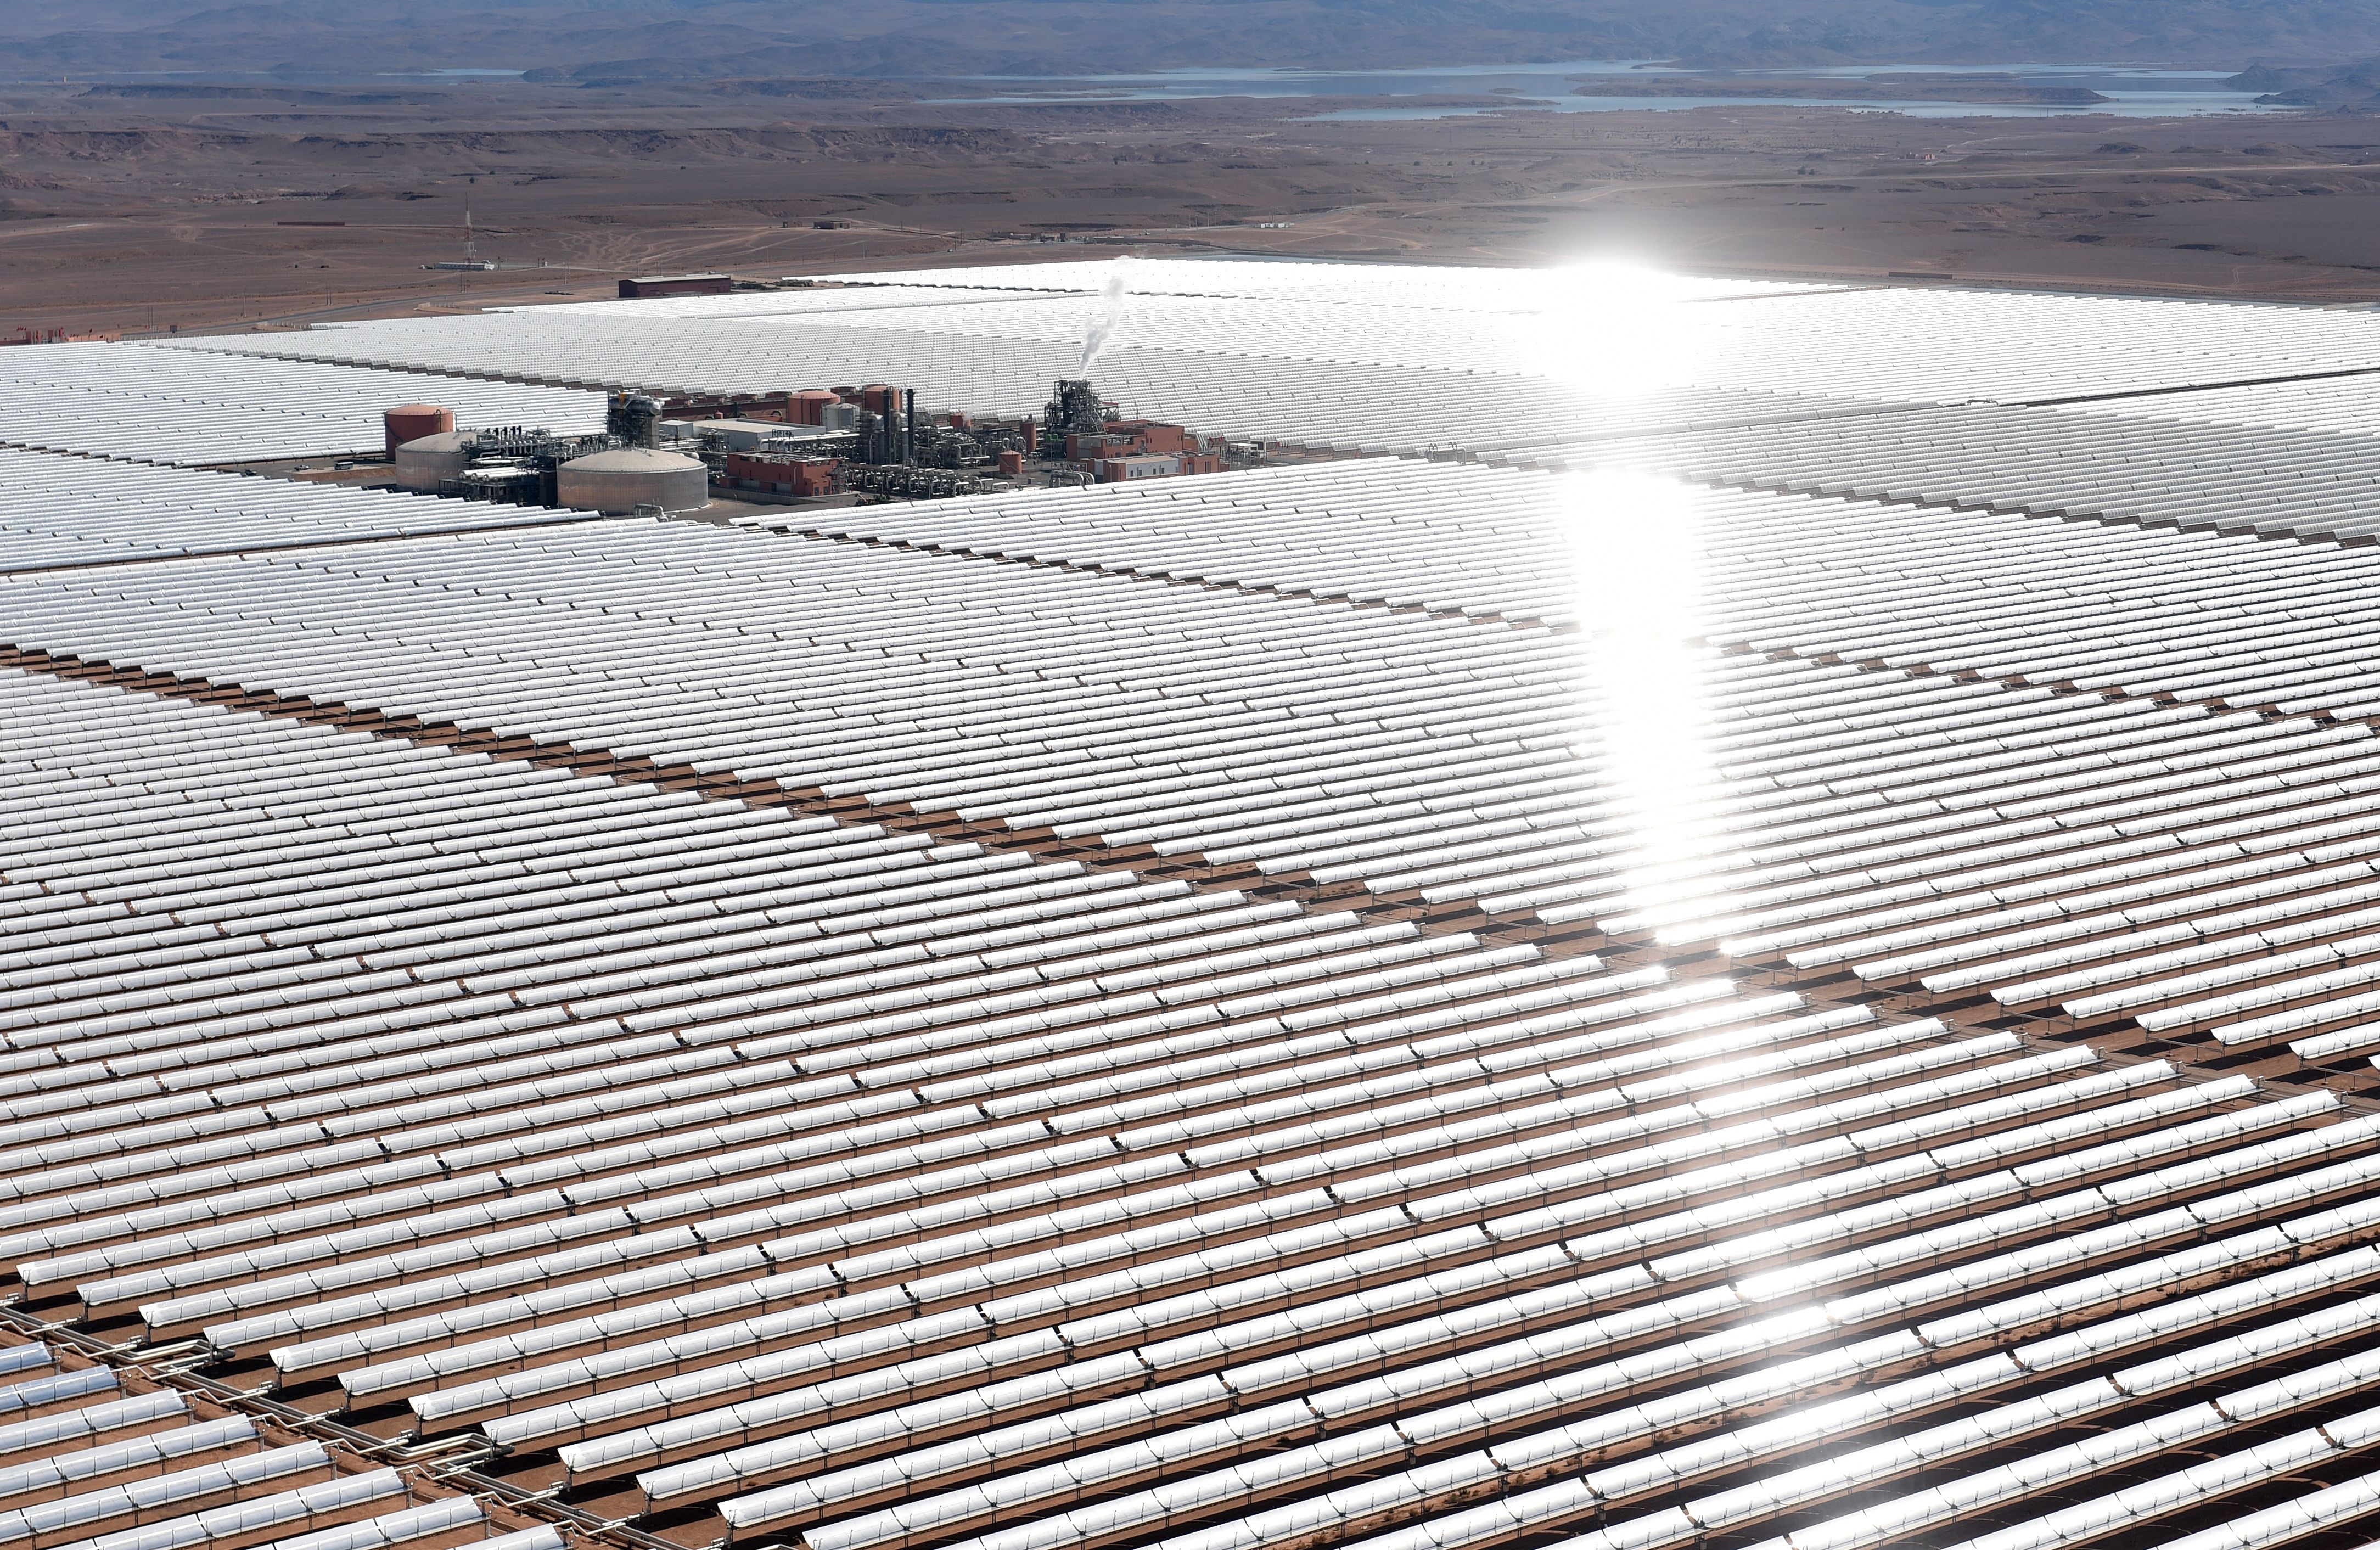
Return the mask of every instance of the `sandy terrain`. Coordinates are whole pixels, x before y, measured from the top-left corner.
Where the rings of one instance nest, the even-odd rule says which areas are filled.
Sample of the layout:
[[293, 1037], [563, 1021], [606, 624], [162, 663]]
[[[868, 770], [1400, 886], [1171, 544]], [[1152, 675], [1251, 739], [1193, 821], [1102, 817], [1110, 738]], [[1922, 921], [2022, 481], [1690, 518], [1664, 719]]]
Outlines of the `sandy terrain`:
[[[609, 91], [520, 84], [361, 93], [261, 88], [158, 95], [79, 85], [0, 89], [0, 337], [25, 328], [161, 332], [608, 295], [620, 275], [719, 267], [753, 279], [881, 264], [1081, 256], [1081, 240], [1156, 251], [1243, 251], [1505, 264], [1615, 254], [1699, 270], [1788, 275], [1956, 274], [1960, 279], [2351, 302], [2380, 298], [2380, 118], [2324, 115], [2155, 121], [2103, 117], [1928, 119], [1794, 107], [1565, 114], [1522, 112], [1423, 121], [1320, 120], [1315, 102], [1271, 100], [1118, 107], [931, 106], [911, 83], [778, 83]], [[468, 201], [482, 255], [516, 267], [493, 275], [425, 272], [423, 263], [460, 258]]]

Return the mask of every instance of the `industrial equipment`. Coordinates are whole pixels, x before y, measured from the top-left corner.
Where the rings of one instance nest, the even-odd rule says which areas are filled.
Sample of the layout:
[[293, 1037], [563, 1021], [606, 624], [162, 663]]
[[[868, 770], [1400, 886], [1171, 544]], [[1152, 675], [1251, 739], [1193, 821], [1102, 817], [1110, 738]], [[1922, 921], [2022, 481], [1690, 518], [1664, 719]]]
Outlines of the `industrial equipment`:
[[1102, 434], [1109, 420], [1117, 417], [1114, 406], [1102, 400], [1095, 385], [1086, 379], [1060, 379], [1045, 411], [1040, 429], [1039, 454], [1045, 458], [1067, 456], [1066, 442], [1069, 434]]

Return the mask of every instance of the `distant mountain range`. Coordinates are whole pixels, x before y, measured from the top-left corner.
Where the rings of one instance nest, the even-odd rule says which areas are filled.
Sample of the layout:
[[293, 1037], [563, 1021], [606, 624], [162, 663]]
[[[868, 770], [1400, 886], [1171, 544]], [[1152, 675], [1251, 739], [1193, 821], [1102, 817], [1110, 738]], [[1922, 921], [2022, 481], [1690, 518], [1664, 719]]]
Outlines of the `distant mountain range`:
[[2302, 107], [2380, 109], [2380, 60], [2367, 60], [2343, 68], [2329, 66], [2297, 68], [2260, 66], [2232, 79], [2228, 84], [2239, 90], [2251, 90], [2263, 93], [2258, 101]]
[[2380, 55], [2380, 0], [878, 0], [858, 6], [808, 0], [402, 0], [383, 7], [327, 0], [211, 6], [167, 0], [19, 0], [0, 9], [0, 77], [124, 79], [159, 72], [338, 79], [446, 71], [513, 70], [541, 80], [589, 83], [811, 77], [940, 78], [966, 75], [1075, 75], [1203, 66], [1364, 67], [1581, 59], [1671, 59], [1710, 67], [1903, 63], [2157, 63], [2286, 69]]

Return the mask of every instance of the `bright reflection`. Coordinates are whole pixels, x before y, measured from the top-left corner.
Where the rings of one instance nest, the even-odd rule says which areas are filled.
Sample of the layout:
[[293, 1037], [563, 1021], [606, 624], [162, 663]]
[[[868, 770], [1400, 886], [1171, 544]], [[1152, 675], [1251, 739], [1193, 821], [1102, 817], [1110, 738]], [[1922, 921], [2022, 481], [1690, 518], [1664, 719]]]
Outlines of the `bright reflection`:
[[1707, 284], [1626, 263], [1597, 261], [1546, 271], [1540, 280], [1544, 303], [1534, 316], [1523, 320], [1529, 369], [1594, 399], [1627, 399], [1685, 384], [1695, 376], [1706, 307], [1690, 298], [1707, 293]]
[[1633, 930], [1706, 919], [1727, 913], [1724, 884], [1716, 876], [1731, 854], [1732, 839], [1714, 815], [1720, 786], [1711, 732], [1702, 629], [1701, 542], [1693, 490], [1675, 480], [1642, 474], [1600, 471], [1568, 475], [1560, 480], [1561, 524], [1576, 590], [1586, 691], [1581, 750], [1600, 764], [1606, 793], [1600, 828], [1621, 839], [1624, 901], [1602, 920], [1607, 928]]

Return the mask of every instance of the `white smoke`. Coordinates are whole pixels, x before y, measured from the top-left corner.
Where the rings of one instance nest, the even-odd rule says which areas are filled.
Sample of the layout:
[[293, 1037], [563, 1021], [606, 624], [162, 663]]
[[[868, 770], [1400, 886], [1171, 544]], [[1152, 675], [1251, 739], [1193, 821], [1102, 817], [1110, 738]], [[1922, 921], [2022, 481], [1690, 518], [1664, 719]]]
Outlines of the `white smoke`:
[[1079, 362], [1075, 376], [1078, 379], [1088, 379], [1093, 366], [1122, 325], [1128, 289], [1128, 265], [1132, 260], [1127, 257], [1114, 260], [1101, 290], [1102, 311], [1091, 319], [1086, 327]]

